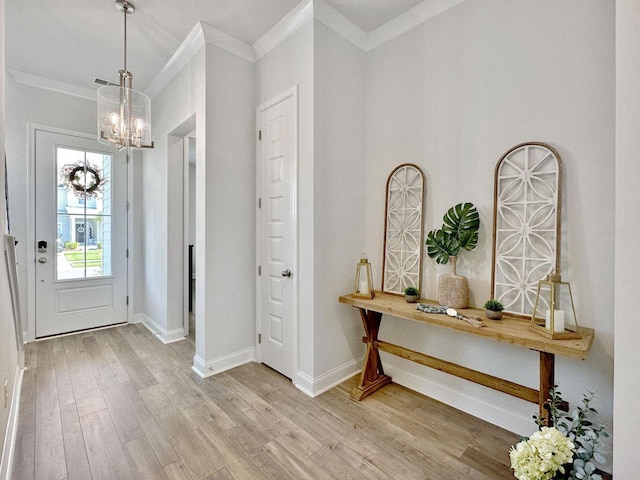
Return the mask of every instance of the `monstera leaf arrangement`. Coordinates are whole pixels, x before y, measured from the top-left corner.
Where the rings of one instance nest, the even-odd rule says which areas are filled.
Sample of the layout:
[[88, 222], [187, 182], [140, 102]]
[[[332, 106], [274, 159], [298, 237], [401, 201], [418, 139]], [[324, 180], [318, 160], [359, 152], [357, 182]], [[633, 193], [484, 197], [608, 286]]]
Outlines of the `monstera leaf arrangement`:
[[427, 248], [427, 252], [430, 258], [434, 258], [438, 264], [448, 264], [450, 257], [457, 257], [462, 250], [471, 251], [477, 246], [480, 223], [479, 215], [475, 206], [470, 202], [458, 204], [449, 209], [443, 218], [443, 225], [441, 229], [436, 229], [429, 232], [426, 242]]

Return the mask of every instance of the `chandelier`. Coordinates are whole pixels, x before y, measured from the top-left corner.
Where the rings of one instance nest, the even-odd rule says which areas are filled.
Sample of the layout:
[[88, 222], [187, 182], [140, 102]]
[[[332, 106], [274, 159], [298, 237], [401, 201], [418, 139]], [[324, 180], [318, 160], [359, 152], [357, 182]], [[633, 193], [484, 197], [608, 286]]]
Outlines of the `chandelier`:
[[115, 4], [117, 9], [123, 12], [124, 22], [124, 68], [118, 71], [119, 79], [119, 86], [103, 86], [98, 89], [97, 102], [98, 141], [104, 144], [117, 147], [121, 150], [125, 148], [153, 148], [155, 144], [151, 140], [151, 126], [150, 99], [142, 93], [132, 89], [132, 74], [127, 69], [127, 15], [136, 12], [133, 4], [125, 0], [116, 0]]

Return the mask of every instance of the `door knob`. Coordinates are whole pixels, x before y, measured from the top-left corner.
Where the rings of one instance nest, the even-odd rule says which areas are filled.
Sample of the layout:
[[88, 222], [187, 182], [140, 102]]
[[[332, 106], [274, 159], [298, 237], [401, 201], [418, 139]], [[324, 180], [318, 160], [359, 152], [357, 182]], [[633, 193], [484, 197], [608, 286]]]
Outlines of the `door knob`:
[[291, 277], [292, 273], [289, 269], [288, 269], [281, 271], [281, 275], [284, 277]]
[[43, 264], [47, 262], [47, 258], [43, 257], [40, 257], [38, 260], [39, 263]]

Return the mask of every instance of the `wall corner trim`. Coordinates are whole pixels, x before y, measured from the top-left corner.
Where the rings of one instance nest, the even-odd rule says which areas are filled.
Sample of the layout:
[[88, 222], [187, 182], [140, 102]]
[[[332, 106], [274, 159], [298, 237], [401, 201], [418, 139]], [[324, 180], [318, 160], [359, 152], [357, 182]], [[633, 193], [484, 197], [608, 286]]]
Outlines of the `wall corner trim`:
[[327, 391], [336, 386], [360, 372], [364, 358], [362, 358], [352, 360], [329, 371], [317, 377], [312, 377], [301, 371], [298, 371], [293, 379], [295, 387], [307, 395], [313, 398]]
[[205, 360], [197, 355], [194, 356], [192, 370], [202, 378], [206, 378], [211, 376], [239, 366], [251, 362], [255, 361], [255, 347], [251, 347], [239, 351], [209, 360]]
[[136, 315], [137, 318], [141, 319], [141, 323], [160, 341], [165, 344], [173, 343], [178, 341], [185, 340], [184, 332], [183, 328], [176, 329], [167, 331], [145, 314], [141, 313]]

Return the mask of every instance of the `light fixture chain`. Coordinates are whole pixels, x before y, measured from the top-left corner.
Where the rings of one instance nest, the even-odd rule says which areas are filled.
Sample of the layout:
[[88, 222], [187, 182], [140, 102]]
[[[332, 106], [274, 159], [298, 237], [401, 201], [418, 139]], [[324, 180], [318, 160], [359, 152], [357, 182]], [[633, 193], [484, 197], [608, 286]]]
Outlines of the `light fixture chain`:
[[125, 2], [123, 7], [124, 25], [124, 70], [126, 73], [127, 69], [127, 16], [127, 12], [128, 6], [127, 2]]

